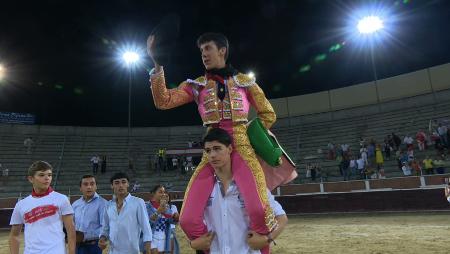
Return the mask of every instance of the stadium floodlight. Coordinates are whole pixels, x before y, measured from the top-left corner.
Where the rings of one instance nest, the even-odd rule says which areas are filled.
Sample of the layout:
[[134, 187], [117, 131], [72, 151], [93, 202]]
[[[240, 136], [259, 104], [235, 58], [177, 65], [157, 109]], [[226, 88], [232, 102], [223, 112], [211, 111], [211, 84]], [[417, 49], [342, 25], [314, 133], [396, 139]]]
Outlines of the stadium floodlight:
[[123, 59], [127, 65], [131, 65], [137, 63], [140, 59], [140, 58], [139, 54], [133, 51], [126, 51], [122, 56]]
[[6, 71], [4, 66], [0, 64], [0, 81], [3, 80], [3, 79], [5, 75], [5, 73]]
[[362, 34], [371, 34], [376, 32], [380, 30], [384, 27], [382, 19], [380, 17], [371, 15], [373, 16], [367, 16], [358, 21], [357, 27], [358, 31]]

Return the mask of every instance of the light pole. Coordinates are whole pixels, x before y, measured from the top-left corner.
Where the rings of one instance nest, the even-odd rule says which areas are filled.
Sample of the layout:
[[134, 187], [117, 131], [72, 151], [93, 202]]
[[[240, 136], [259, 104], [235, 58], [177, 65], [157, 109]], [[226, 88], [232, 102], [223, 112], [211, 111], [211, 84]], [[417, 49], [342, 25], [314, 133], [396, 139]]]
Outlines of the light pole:
[[380, 17], [371, 15], [372, 16], [367, 16], [359, 20], [358, 25], [357, 23], [357, 28], [360, 34], [364, 36], [369, 36], [370, 51], [371, 57], [371, 62], [376, 91], [377, 99], [377, 103], [379, 107], [379, 111], [381, 109], [380, 106], [380, 100], [378, 88], [378, 82], [377, 71], [374, 56], [374, 36], [377, 32], [381, 31], [384, 27], [383, 21]]
[[140, 58], [138, 53], [131, 51], [126, 51], [122, 56], [123, 59], [128, 70], [129, 77], [128, 78], [128, 129], [128, 143], [129, 141], [131, 130], [131, 99], [132, 79], [132, 74], [133, 68], [139, 60]]

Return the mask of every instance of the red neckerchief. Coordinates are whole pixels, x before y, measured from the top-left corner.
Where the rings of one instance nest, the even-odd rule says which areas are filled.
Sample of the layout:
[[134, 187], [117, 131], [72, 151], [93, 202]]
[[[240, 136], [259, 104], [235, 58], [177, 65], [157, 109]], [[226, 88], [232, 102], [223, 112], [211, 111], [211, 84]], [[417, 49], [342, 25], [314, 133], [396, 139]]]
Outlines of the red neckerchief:
[[[160, 207], [160, 203], [155, 201], [150, 201], [150, 202], [154, 208], [158, 209]], [[173, 216], [172, 214], [162, 213], [161, 214], [166, 218], [172, 218]]]
[[39, 194], [35, 192], [34, 187], [32, 191], [32, 192], [31, 196], [32, 194], [32, 197], [34, 197], [38, 198], [43, 197], [49, 195], [52, 191], [53, 193], [53, 190], [50, 186], [45, 193], [41, 194]]
[[207, 73], [206, 76], [207, 79], [213, 80], [220, 83], [221, 84], [225, 85], [225, 81], [223, 77], [221, 76], [220, 75]]

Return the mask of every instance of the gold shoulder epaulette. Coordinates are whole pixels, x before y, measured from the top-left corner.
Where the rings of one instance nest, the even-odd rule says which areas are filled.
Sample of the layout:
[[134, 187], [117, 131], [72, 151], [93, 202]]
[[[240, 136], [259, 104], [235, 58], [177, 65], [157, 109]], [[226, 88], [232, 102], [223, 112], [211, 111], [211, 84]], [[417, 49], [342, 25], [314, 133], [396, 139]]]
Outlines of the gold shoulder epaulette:
[[248, 87], [254, 85], [256, 80], [255, 77], [250, 76], [246, 74], [245, 74], [240, 73], [234, 76], [233, 77], [233, 78], [237, 86], [242, 87]]
[[194, 80], [190, 79], [187, 79], [186, 82], [193, 84], [195, 84], [201, 86], [205, 86], [207, 82], [206, 78], [204, 77], [206, 76], [202, 76], [198, 77], [198, 78]]

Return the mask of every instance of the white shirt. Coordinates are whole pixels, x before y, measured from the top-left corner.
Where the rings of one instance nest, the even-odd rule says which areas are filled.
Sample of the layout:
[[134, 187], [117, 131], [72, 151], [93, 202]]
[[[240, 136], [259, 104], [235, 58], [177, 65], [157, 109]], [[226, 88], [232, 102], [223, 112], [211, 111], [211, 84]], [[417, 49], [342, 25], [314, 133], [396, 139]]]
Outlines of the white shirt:
[[[246, 212], [244, 202], [240, 195], [238, 188], [234, 181], [231, 182], [224, 197], [222, 194], [220, 188], [221, 183], [217, 180], [214, 187], [207, 204], [204, 214], [204, 219], [208, 229], [208, 231], [214, 231], [216, 235], [211, 245], [210, 254], [233, 254], [237, 253], [242, 254], [260, 254], [260, 250], [252, 250], [246, 242], [247, 234], [250, 229], [249, 226], [249, 218]], [[284, 215], [285, 213], [280, 204], [276, 201], [271, 193], [267, 190], [270, 205], [274, 212], [275, 216]]]
[[349, 166], [350, 168], [354, 168], [356, 166], [356, 162], [353, 158], [353, 160], [350, 160]]
[[403, 167], [402, 165], [402, 170], [405, 176], [408, 176], [412, 174], [411, 172], [411, 168], [408, 166], [404, 165]]
[[438, 127], [438, 131], [439, 135], [443, 136], [441, 135], [446, 135], [447, 131], [447, 127], [443, 125], [443, 126]]
[[10, 225], [18, 225], [23, 224], [25, 225], [24, 236], [25, 241], [24, 254], [40, 254], [44, 253], [49, 254], [59, 254], [66, 253], [65, 242], [65, 235], [63, 231], [63, 225], [62, 216], [73, 214], [73, 210], [67, 197], [57, 192], [54, 191], [43, 197], [33, 197], [30, 195], [16, 204], [10, 221]]
[[405, 144], [412, 144], [414, 140], [413, 141], [412, 137], [408, 136], [405, 136], [404, 141]]
[[142, 237], [144, 242], [152, 241], [152, 232], [150, 226], [148, 214], [143, 199], [128, 194], [123, 202], [123, 206], [119, 214], [118, 212], [115, 197], [107, 203], [103, 219], [103, 226], [101, 236], [106, 236], [110, 241], [109, 250], [109, 254], [139, 254], [139, 248], [140, 236], [142, 231]]
[[[175, 205], [171, 205], [171, 206], [170, 208], [173, 214], [178, 213], [178, 210], [176, 206]], [[170, 227], [173, 229], [177, 228], [176, 227], [176, 225], [174, 224], [170, 224]]]
[[91, 158], [91, 162], [95, 164], [98, 164], [100, 159], [98, 156], [95, 156]]
[[359, 158], [356, 162], [357, 164], [357, 168], [360, 169], [364, 169], [365, 162], [362, 158], [360, 160]]

